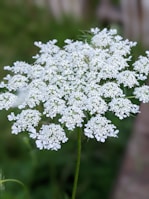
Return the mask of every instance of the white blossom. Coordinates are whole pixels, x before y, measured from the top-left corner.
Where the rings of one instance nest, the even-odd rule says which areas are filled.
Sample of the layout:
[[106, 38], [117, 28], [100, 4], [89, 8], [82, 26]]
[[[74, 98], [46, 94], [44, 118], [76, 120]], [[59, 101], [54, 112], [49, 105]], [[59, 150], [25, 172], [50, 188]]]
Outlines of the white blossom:
[[97, 26], [96, 28], [91, 28], [90, 32], [91, 30], [91, 34], [92, 33], [95, 35], [100, 32], [100, 30]]
[[122, 90], [117, 83], [112, 82], [108, 82], [104, 84], [101, 86], [101, 95], [105, 97], [106, 98], [111, 98], [120, 97], [124, 96], [124, 95]]
[[104, 79], [105, 80], [109, 78], [110, 79], [116, 78], [118, 73], [118, 71], [114, 64], [113, 65], [108, 63], [104, 63], [106, 64], [103, 64], [101, 69], [100, 70], [99, 75], [98, 73], [98, 77], [100, 77], [100, 79]]
[[77, 127], [82, 127], [83, 123], [82, 125], [83, 121], [83, 118], [85, 118], [85, 116], [83, 112], [80, 108], [74, 106], [71, 106], [67, 107], [67, 108], [63, 110], [62, 115], [62, 116], [59, 120], [60, 123], [65, 124], [69, 131], [70, 130], [74, 130], [76, 126]]
[[130, 88], [134, 87], [134, 86], [139, 84], [137, 80], [137, 74], [133, 71], [126, 70], [121, 72], [117, 75], [118, 84], [119, 83], [120, 84], [123, 84], [126, 88], [128, 86]]
[[48, 117], [52, 118], [53, 120], [54, 116], [55, 118], [57, 114], [62, 114], [62, 112], [66, 107], [65, 102], [64, 100], [51, 95], [50, 97], [49, 95], [49, 99], [44, 103], [44, 110], [43, 114], [44, 114]]
[[133, 64], [134, 70], [140, 73], [141, 74], [145, 74], [147, 76], [149, 73], [149, 52], [146, 52], [147, 56], [148, 57], [142, 56], [140, 56], [138, 60]]
[[28, 74], [30, 72], [31, 66], [31, 65], [25, 62], [21, 61], [17, 61], [13, 63], [15, 64], [11, 67], [12, 66], [5, 66], [4, 69], [12, 72], [16, 74], [18, 73], [21, 74]]
[[135, 97], [144, 103], [148, 103], [149, 101], [149, 86], [148, 85], [144, 85], [140, 87], [136, 87], [134, 91], [134, 95], [137, 96]]
[[117, 41], [113, 41], [109, 48], [111, 49], [109, 50], [113, 53], [115, 53], [120, 56], [125, 56], [130, 54], [130, 51], [132, 47], [136, 45], [136, 42], [131, 42], [127, 39], [125, 40]]
[[6, 66], [3, 68], [9, 72], [0, 83], [0, 109], [18, 108], [19, 114], [12, 113], [7, 117], [12, 123], [12, 133], [17, 134], [27, 130], [30, 137], [35, 140], [36, 144], [39, 149], [57, 150], [61, 148], [61, 144], [67, 141], [66, 132], [79, 130], [77, 129], [82, 127], [82, 132], [89, 138], [94, 138], [98, 141], [104, 142], [109, 137], [117, 137], [118, 131], [115, 125], [111, 123], [110, 119], [106, 118], [108, 112], [111, 112], [121, 120], [133, 114], [139, 113], [138, 101], [146, 103], [149, 102], [149, 86], [143, 84], [148, 77], [149, 71], [149, 52], [146, 52], [146, 56], [140, 56], [134, 63], [131, 54], [131, 48], [137, 44], [128, 40], [124, 40], [120, 35], [117, 35], [117, 31], [112, 29], [110, 30], [106, 29], [92, 28], [90, 32], [89, 38], [84, 41], [66, 39], [62, 48], [57, 45], [57, 40], [48, 41], [47, 43], [35, 42], [35, 46], [39, 47], [39, 52], [32, 58], [36, 59], [32, 65], [22, 61], [17, 61], [11, 66]]
[[18, 75], [11, 76], [13, 77], [10, 76], [8, 80], [7, 78], [8, 82], [7, 87], [9, 91], [14, 90], [12, 91], [17, 91], [17, 90], [27, 86], [28, 79], [26, 79], [28, 78], [22, 75], [16, 74]]
[[116, 131], [116, 127], [113, 124], [112, 125], [110, 120], [106, 119], [106, 117], [103, 117], [99, 114], [95, 115], [97, 116], [91, 118], [88, 122], [89, 123], [85, 124], [84, 134], [88, 137], [90, 138], [94, 138], [94, 137], [98, 140], [96, 141], [105, 142], [105, 138], [106, 140], [108, 136], [111, 137], [117, 137], [118, 131], [117, 129]]
[[139, 111], [139, 106], [135, 105], [137, 104], [132, 104], [132, 103], [129, 99], [121, 98], [113, 98], [111, 102], [109, 104], [109, 110], [115, 113], [116, 116], [120, 118], [118, 119], [123, 119], [129, 116], [131, 112], [132, 113], [138, 113]]
[[0, 93], [0, 110], [4, 109], [8, 110], [10, 108], [14, 106], [16, 99], [17, 101], [17, 96], [11, 93], [7, 92], [3, 93]]
[[32, 108], [40, 104], [40, 102], [46, 101], [45, 100], [44, 94], [46, 91], [46, 85], [42, 80], [38, 79], [34, 80], [33, 80], [24, 91], [25, 91], [25, 94], [23, 103], [18, 106], [18, 108], [22, 109], [26, 107], [26, 106], [30, 106], [28, 107]]
[[33, 132], [35, 131], [35, 127], [37, 127], [39, 122], [41, 118], [41, 113], [39, 111], [30, 109], [26, 109], [28, 110], [21, 110], [23, 111], [19, 114], [15, 116], [14, 113], [12, 113], [9, 115], [8, 116], [8, 120], [11, 121], [15, 121], [13, 125], [12, 126], [12, 132], [13, 134], [17, 134], [23, 131], [28, 131], [32, 133], [33, 130]]
[[40, 130], [38, 134], [37, 133], [36, 144], [39, 149], [40, 149], [57, 150], [61, 148], [61, 143], [65, 143], [68, 139], [65, 134], [64, 129], [59, 125], [54, 124], [50, 124], [48, 125], [43, 125]]
[[94, 29], [90, 30], [94, 33], [95, 33], [95, 34], [92, 39], [91, 41], [92, 43], [93, 44], [97, 47], [106, 47], [111, 44], [112, 41], [113, 43], [113, 34], [114, 36], [117, 32], [116, 30], [112, 30], [108, 31], [106, 28], [101, 31], [99, 31], [95, 29], [93, 30]]
[[98, 114], [103, 114], [108, 110], [108, 106], [106, 102], [100, 97], [97, 97], [96, 95], [94, 96], [93, 96], [87, 99], [86, 104], [86, 111], [87, 109], [90, 113], [91, 114], [100, 113]]
[[35, 64], [30, 68], [30, 72], [27, 74], [30, 79], [34, 79], [41, 78], [41, 79], [45, 77], [44, 76], [45, 69], [41, 66], [37, 64]]

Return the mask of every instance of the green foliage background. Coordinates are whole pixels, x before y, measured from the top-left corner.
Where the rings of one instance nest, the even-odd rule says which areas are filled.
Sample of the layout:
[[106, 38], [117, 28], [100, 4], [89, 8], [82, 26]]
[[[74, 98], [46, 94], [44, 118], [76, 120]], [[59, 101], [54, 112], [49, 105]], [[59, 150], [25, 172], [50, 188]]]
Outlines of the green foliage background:
[[[19, 180], [24, 183], [29, 193], [29, 197], [27, 196], [25, 191], [21, 186], [16, 183], [8, 182], [4, 184], [5, 190], [0, 185], [0, 198], [3, 199], [42, 199], [66, 199], [70, 198], [71, 193], [75, 166], [77, 145], [75, 132], [71, 137], [68, 143], [64, 144], [61, 150], [57, 152], [45, 151], [40, 151], [36, 149], [34, 143], [24, 134], [20, 134], [19, 136], [11, 135], [11, 126], [7, 119], [7, 111], [0, 111], [0, 171], [4, 179], [10, 178]], [[56, 22], [50, 15], [48, 11], [33, 6], [29, 8], [24, 2], [14, 6], [8, 1], [1, 0], [0, 3], [0, 80], [5, 74], [2, 67], [5, 65], [12, 65], [13, 61], [20, 60], [30, 62], [34, 61], [30, 58], [39, 50], [33, 45], [33, 41], [40, 40], [44, 42], [55, 38], [59, 40], [59, 45], [63, 46], [63, 40], [67, 38], [76, 39], [82, 33], [78, 30], [86, 30], [93, 26], [98, 25], [96, 21], [90, 18], [87, 22], [78, 22], [66, 17], [61, 23]], [[83, 137], [82, 146], [82, 155], [77, 199], [108, 199], [115, 184], [123, 156], [124, 150], [126, 146], [133, 122], [133, 118], [125, 120], [120, 123], [115, 117], [114, 119], [120, 131], [119, 138], [109, 139], [104, 144], [98, 143], [94, 140], [88, 140]]]

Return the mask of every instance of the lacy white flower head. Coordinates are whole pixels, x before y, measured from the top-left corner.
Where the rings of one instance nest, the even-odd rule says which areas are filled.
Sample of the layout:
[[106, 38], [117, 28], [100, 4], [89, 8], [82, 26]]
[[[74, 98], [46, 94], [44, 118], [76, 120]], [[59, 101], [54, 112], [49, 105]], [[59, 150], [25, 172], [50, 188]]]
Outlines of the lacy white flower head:
[[12, 126], [12, 133], [17, 134], [23, 132], [28, 132], [29, 136], [34, 139], [36, 144], [39, 149], [57, 150], [61, 148], [61, 144], [68, 140], [70, 132], [75, 133], [77, 128], [82, 128], [84, 135], [90, 138], [94, 138], [98, 141], [103, 142], [109, 137], [117, 137], [118, 129], [107, 116], [106, 112], [110, 112], [121, 120], [139, 112], [139, 108], [137, 100], [145, 103], [149, 103], [149, 86], [144, 85], [149, 73], [149, 52], [146, 53], [146, 56], [141, 56], [132, 64], [130, 64], [131, 58], [131, 48], [137, 44], [128, 40], [124, 40], [121, 36], [117, 35], [116, 30], [101, 30], [92, 28], [90, 32], [90, 37], [84, 41], [73, 41], [66, 38], [64, 48], [59, 47], [56, 40], [50, 41], [44, 45], [41, 41], [34, 44], [40, 48], [39, 54], [34, 56], [35, 62], [32, 64], [16, 61], [13, 66], [6, 66], [4, 69], [10, 73], [3, 80], [0, 84], [1, 91], [0, 96], [0, 110], [18, 107], [19, 114], [11, 113], [8, 117], [9, 120], [14, 122]]

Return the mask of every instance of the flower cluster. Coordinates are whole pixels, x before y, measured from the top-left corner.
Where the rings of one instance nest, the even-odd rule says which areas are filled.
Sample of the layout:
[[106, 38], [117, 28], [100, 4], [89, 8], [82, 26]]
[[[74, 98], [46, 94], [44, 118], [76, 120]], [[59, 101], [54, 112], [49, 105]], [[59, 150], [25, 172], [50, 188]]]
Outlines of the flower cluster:
[[[90, 138], [94, 138], [98, 141], [104, 142], [107, 137], [117, 137], [118, 130], [108, 117], [106, 117], [108, 110], [121, 120], [139, 112], [139, 106], [133, 102], [133, 98], [145, 103], [149, 102], [149, 87], [143, 83], [147, 79], [149, 72], [149, 52], [146, 53], [146, 56], [141, 56], [132, 64], [128, 63], [131, 61], [131, 48], [137, 44], [128, 40], [124, 40], [121, 36], [117, 35], [116, 30], [108, 30], [106, 29], [100, 30], [97, 28], [90, 30], [90, 40], [82, 41], [73, 41], [66, 38], [64, 48], [58, 47], [56, 39], [44, 44], [40, 42], [34, 42], [40, 49], [39, 54], [34, 56], [35, 61], [32, 65], [21, 61], [17, 61], [11, 66], [4, 67], [10, 74], [6, 76], [0, 84], [2, 91], [0, 94], [0, 110], [17, 107], [20, 114], [11, 113], [8, 117], [9, 121], [13, 121], [12, 129], [12, 133], [17, 134], [21, 132], [27, 131], [30, 137], [35, 139], [36, 144], [39, 149], [57, 150], [61, 148], [61, 143], [65, 143], [68, 139], [70, 131], [74, 131], [78, 128], [82, 128], [85, 136]], [[129, 89], [129, 96], [127, 91]]]

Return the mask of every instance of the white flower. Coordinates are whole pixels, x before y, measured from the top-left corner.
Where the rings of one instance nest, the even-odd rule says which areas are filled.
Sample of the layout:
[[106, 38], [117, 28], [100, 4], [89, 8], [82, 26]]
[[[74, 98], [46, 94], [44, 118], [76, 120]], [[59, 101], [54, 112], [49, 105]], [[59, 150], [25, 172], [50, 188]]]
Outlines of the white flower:
[[136, 87], [134, 91], [134, 95], [137, 96], [135, 97], [144, 103], [148, 103], [149, 101], [149, 86], [148, 85], [144, 85], [140, 87]]
[[61, 143], [65, 143], [68, 139], [65, 134], [64, 129], [59, 125], [54, 124], [51, 124], [47, 125], [43, 125], [41, 128], [41, 129], [37, 135], [36, 142], [37, 148], [41, 149], [56, 150], [57, 150], [61, 148]]
[[46, 91], [46, 85], [42, 80], [38, 79], [34, 80], [24, 89], [25, 94], [23, 103], [21, 104], [19, 104], [18, 108], [22, 109], [26, 107], [27, 105], [31, 108], [32, 108], [40, 104], [40, 102], [44, 102], [45, 100], [45, 95], [44, 95]]
[[87, 109], [90, 113], [91, 114], [100, 113], [98, 114], [103, 114], [108, 110], [108, 106], [104, 100], [102, 98], [95, 95], [95, 96], [88, 98], [86, 102], [86, 111]]
[[109, 78], [110, 79], [116, 78], [118, 73], [118, 69], [116, 68], [114, 64], [105, 63], [105, 65], [104, 63], [98, 75], [99, 78], [100, 76], [100, 79], [104, 79], [105, 80]]
[[132, 47], [136, 45], [136, 42], [130, 42], [130, 41], [126, 39], [126, 40], [117, 41], [113, 41], [109, 48], [112, 53], [115, 53], [120, 56], [124, 56], [129, 55]]
[[56, 45], [54, 45], [58, 42], [57, 41], [55, 38], [54, 40], [50, 41], [45, 44], [43, 44], [43, 43], [39, 41], [40, 42], [34, 42], [35, 45], [40, 48], [40, 53], [46, 53], [53, 54], [54, 52], [54, 54], [58, 52], [60, 48]]
[[64, 100], [51, 95], [48, 100], [44, 103], [44, 110], [43, 114], [44, 114], [48, 117], [49, 117], [53, 119], [55, 117], [56, 117], [57, 114], [61, 114], [62, 112], [66, 107], [65, 102]]
[[[12, 112], [7, 118], [13, 122], [12, 129], [12, 133], [17, 134], [23, 131], [28, 131], [30, 137], [36, 140], [36, 144], [39, 149], [57, 150], [61, 148], [61, 144], [67, 141], [65, 132], [74, 131], [78, 128], [82, 128], [82, 132], [89, 138], [95, 138], [99, 141], [103, 142], [110, 136], [116, 137], [118, 132], [114, 124], [106, 118], [108, 110], [114, 113], [119, 119], [123, 119], [139, 112], [138, 101], [149, 102], [149, 86], [142, 86], [144, 82], [148, 77], [149, 71], [149, 52], [146, 52], [146, 56], [141, 56], [133, 63], [133, 59], [131, 56], [131, 48], [137, 44], [128, 40], [124, 40], [121, 36], [117, 35], [117, 31], [112, 29], [111, 30], [94, 28], [90, 32], [90, 39], [83, 41], [65, 39], [63, 49], [57, 45], [57, 40], [53, 40], [46, 43], [38, 42], [34, 44], [39, 47], [39, 53], [34, 56], [35, 62], [31, 65], [24, 62], [17, 61], [11, 66], [5, 66], [4, 69], [11, 73], [6, 75], [0, 84], [0, 110], [15, 107], [19, 109], [20, 113], [16, 116]], [[136, 103], [132, 103], [131, 98], [138, 99], [133, 101]]]
[[22, 61], [17, 61], [13, 63], [15, 64], [11, 67], [9, 66], [5, 66], [4, 69], [12, 72], [16, 74], [16, 73], [21, 74], [28, 74], [30, 71], [31, 67], [32, 66], [27, 63]]
[[139, 106], [138, 106], [134, 104], [132, 104], [132, 103], [129, 99], [121, 98], [113, 98], [111, 102], [109, 104], [110, 109], [109, 110], [115, 113], [116, 116], [120, 118], [118, 119], [123, 119], [129, 116], [131, 112], [132, 113], [138, 113], [139, 111]]
[[34, 64], [30, 69], [30, 73], [29, 71], [28, 76], [30, 79], [33, 79], [42, 78], [40, 79], [44, 78], [44, 73], [45, 71], [43, 67], [37, 64]]
[[32, 133], [33, 132], [35, 131], [35, 127], [37, 127], [39, 122], [41, 118], [41, 113], [39, 111], [30, 109], [26, 109], [28, 110], [21, 110], [23, 111], [19, 114], [15, 116], [14, 113], [10, 113], [12, 114], [8, 115], [8, 119], [9, 121], [13, 121], [13, 120], [15, 121], [13, 125], [12, 126], [12, 132], [13, 134], [17, 134], [24, 131], [28, 131]]
[[104, 84], [101, 86], [101, 95], [105, 97], [106, 98], [111, 98], [120, 97], [124, 96], [123, 92], [119, 87], [119, 85], [113, 82], [108, 82]]
[[69, 131], [70, 130], [74, 130], [76, 126], [77, 127], [82, 127], [83, 119], [84, 117], [85, 119], [85, 116], [83, 112], [80, 108], [73, 106], [71, 106], [63, 110], [62, 115], [62, 116], [59, 120], [60, 123], [65, 124]]
[[80, 109], [84, 109], [85, 103], [87, 100], [87, 96], [83, 93], [79, 91], [75, 91], [77, 92], [72, 92], [70, 96], [68, 96], [68, 100], [67, 105], [71, 106], [75, 105], [74, 106], [80, 107]]
[[98, 140], [96, 141], [105, 142], [105, 139], [107, 139], [107, 137], [117, 137], [118, 131], [117, 129], [116, 131], [116, 127], [112, 124], [111, 125], [111, 121], [106, 119], [107, 118], [103, 117], [99, 114], [95, 115], [97, 116], [91, 118], [88, 122], [89, 123], [85, 124], [84, 134], [88, 137], [90, 138], [94, 138], [94, 137]]
[[147, 52], [146, 51], [147, 57], [141, 56], [139, 58], [133, 65], [134, 69], [135, 70], [141, 74], [145, 74], [147, 76], [149, 73], [149, 53]]
[[116, 71], [117, 71], [116, 75], [117, 74], [118, 76], [118, 72], [122, 70], [128, 67], [129, 67], [128, 61], [132, 60], [131, 59], [131, 56], [127, 57], [129, 58], [124, 58], [123, 56], [118, 54], [117, 52], [112, 52], [114, 53], [110, 56], [108, 58], [106, 61], [106, 62], [110, 67], [111, 69], [113, 66], [113, 70]]
[[22, 75], [16, 74], [18, 75], [15, 75], [9, 78], [8, 81], [7, 87], [9, 91], [14, 90], [12, 91], [17, 91], [17, 90], [27, 86], [28, 79], [26, 79], [28, 78]]
[[103, 30], [99, 32], [98, 30], [94, 29], [95, 30], [91, 29], [91, 31], [95, 34], [92, 38], [91, 43], [95, 45], [97, 47], [106, 47], [111, 44], [112, 41], [113, 43], [113, 34], [114, 36], [117, 32], [116, 30], [112, 30], [108, 31], [107, 29], [103, 29]]
[[133, 71], [132, 71], [127, 70], [123, 71], [117, 75], [117, 79], [119, 84], [123, 84], [126, 88], [128, 86], [130, 88], [134, 87], [134, 86], [139, 84], [136, 77], [137, 77], [137, 74]]
[[7, 92], [3, 93], [0, 93], [0, 110], [4, 109], [8, 110], [10, 108], [14, 106], [16, 99], [17, 101], [17, 96], [11, 93]]
[[96, 27], [97, 28], [91, 28], [90, 32], [91, 30], [91, 34], [92, 33], [96, 35], [96, 34], [100, 32], [100, 29]]

